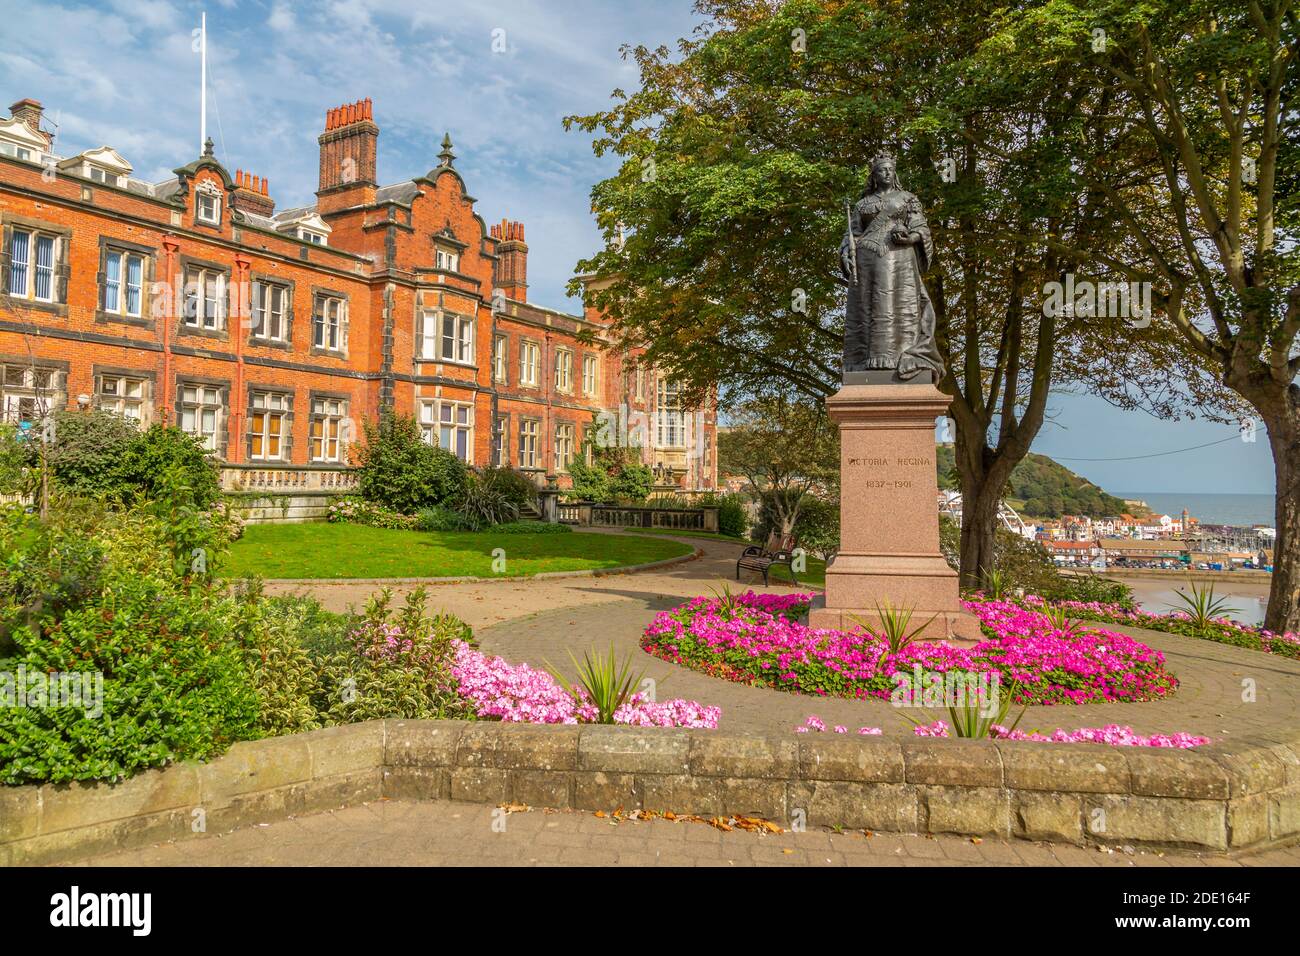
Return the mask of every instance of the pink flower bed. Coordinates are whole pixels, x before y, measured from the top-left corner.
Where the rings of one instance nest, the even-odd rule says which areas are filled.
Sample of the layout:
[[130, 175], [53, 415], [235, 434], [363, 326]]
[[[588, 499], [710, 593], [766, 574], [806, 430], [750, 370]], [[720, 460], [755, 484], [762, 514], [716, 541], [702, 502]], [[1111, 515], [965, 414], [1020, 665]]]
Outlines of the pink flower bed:
[[1008, 688], [1017, 681], [1016, 704], [1074, 704], [1111, 701], [1143, 701], [1164, 698], [1177, 687], [1177, 679], [1164, 668], [1164, 655], [1131, 637], [1097, 628], [1075, 633], [1058, 630], [1044, 614], [1006, 601], [963, 602], [966, 609], [978, 616], [987, 639], [968, 649], [935, 642], [917, 643], [891, 655], [886, 640], [862, 628], [846, 631], [812, 628], [791, 618], [809, 602], [811, 594], [780, 596], [741, 594], [730, 609], [719, 600], [699, 596], [679, 608], [658, 614], [641, 639], [643, 648], [650, 654], [724, 679], [820, 696], [889, 699], [897, 685], [892, 675], [902, 672], [989, 674]]
[[[1198, 629], [1187, 612], [1174, 610], [1164, 614], [1099, 602], [1062, 601], [1055, 604], [1073, 616], [1088, 620], [1131, 625], [1165, 632], [1176, 633], [1259, 650], [1295, 659], [1300, 659], [1300, 634], [1290, 632], [1279, 634], [1260, 627], [1245, 625], [1226, 617], [1214, 619], [1208, 630]], [[1047, 603], [1037, 595], [1026, 595], [1021, 601], [1030, 609]]]
[[[480, 717], [494, 717], [506, 722], [572, 724], [594, 720], [597, 712], [593, 704], [575, 700], [548, 672], [530, 667], [526, 664], [512, 664], [497, 656], [487, 655], [460, 641], [455, 641], [454, 659], [451, 671], [457, 682], [460, 695], [474, 704]], [[637, 693], [614, 714], [614, 723], [650, 727], [686, 727], [716, 729], [721, 708], [681, 699], [653, 703]]]
[[[990, 729], [990, 738], [1024, 741], [1076, 743], [1098, 743], [1113, 746], [1131, 746], [1188, 749], [1210, 743], [1210, 738], [1182, 732], [1146, 736], [1135, 733], [1130, 727], [1111, 724], [1104, 727], [1073, 730], [1058, 729], [1050, 735], [1009, 729], [995, 724]], [[913, 732], [916, 736], [945, 738], [953, 736], [947, 723], [941, 719], [931, 724], [914, 726]], [[816, 715], [809, 715], [804, 725], [794, 728], [796, 733], [823, 732], [828, 728]], [[860, 735], [881, 735], [881, 728], [862, 727], [855, 732]], [[836, 733], [847, 734], [848, 728], [838, 724], [832, 729]]]

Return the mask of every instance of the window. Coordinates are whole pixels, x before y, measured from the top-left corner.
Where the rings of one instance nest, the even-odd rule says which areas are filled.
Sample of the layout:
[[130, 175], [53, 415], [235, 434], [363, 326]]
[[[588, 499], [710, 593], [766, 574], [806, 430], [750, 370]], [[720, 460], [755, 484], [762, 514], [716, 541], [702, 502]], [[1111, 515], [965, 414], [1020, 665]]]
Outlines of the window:
[[226, 275], [218, 270], [191, 267], [186, 270], [184, 315], [183, 324], [200, 329], [218, 331], [225, 329], [226, 297]]
[[495, 416], [493, 420], [492, 443], [492, 464], [497, 467], [503, 467], [508, 465], [506, 446], [508, 422], [507, 416]]
[[251, 397], [249, 419], [250, 444], [249, 453], [251, 460], [279, 461], [285, 458], [287, 449], [288, 415], [290, 408], [290, 396], [284, 393], [264, 392], [253, 392]]
[[539, 468], [539, 452], [538, 441], [540, 429], [540, 422], [535, 419], [521, 419], [519, 437], [519, 468]]
[[110, 412], [137, 423], [144, 423], [147, 418], [146, 402], [148, 395], [148, 383], [146, 379], [114, 374], [102, 374], [97, 377], [96, 386], [96, 404], [99, 409]]
[[321, 233], [303, 229], [299, 230], [299, 238], [312, 244], [323, 246], [327, 244], [326, 236]]
[[219, 448], [219, 436], [223, 427], [224, 410], [221, 387], [208, 385], [183, 385], [181, 392], [181, 407], [180, 424], [183, 431], [197, 437], [205, 449], [216, 452]]
[[14, 296], [46, 302], [55, 302], [56, 283], [55, 273], [60, 247], [60, 239], [52, 234], [31, 230], [13, 229], [10, 240], [9, 293]]
[[555, 469], [560, 470], [567, 470], [574, 456], [575, 438], [575, 427], [573, 423], [558, 423], [556, 427], [555, 446]]
[[85, 175], [92, 181], [116, 187], [120, 185], [120, 178], [117, 174], [112, 173], [101, 167], [87, 164], [85, 167]]
[[555, 386], [558, 391], [565, 392], [572, 392], [572, 352], [566, 349], [560, 349], [556, 351], [555, 372]]
[[656, 412], [657, 424], [657, 446], [661, 448], [681, 448], [685, 446], [685, 423], [678, 386], [661, 378], [658, 383], [658, 400]]
[[467, 364], [472, 364], [474, 359], [474, 323], [472, 318], [443, 312], [441, 319], [441, 356], [443, 360]]
[[472, 458], [473, 406], [466, 403], [436, 400], [421, 403], [421, 429], [424, 440], [454, 454], [462, 461], [470, 463]]
[[0, 367], [0, 418], [7, 422], [20, 424], [40, 421], [63, 404], [63, 398], [59, 392], [60, 374], [57, 369], [31, 365], [9, 364]]
[[110, 249], [105, 253], [103, 303], [103, 312], [139, 318], [142, 314], [143, 295], [144, 257], [139, 254]]
[[5, 140], [0, 140], [0, 155], [7, 156], [27, 161], [33, 161], [33, 155], [30, 149]]
[[644, 401], [644, 371], [638, 363], [634, 368], [634, 396], [637, 401]]
[[594, 396], [597, 392], [598, 383], [597, 379], [598, 369], [598, 363], [597, 356], [588, 354], [583, 356], [582, 369], [582, 388], [585, 395]]
[[537, 387], [540, 379], [540, 352], [538, 344], [533, 342], [522, 342], [520, 349], [520, 384], [526, 386]]
[[196, 218], [201, 222], [209, 224], [219, 225], [221, 221], [221, 195], [209, 191], [201, 190], [197, 192], [196, 203]]
[[507, 383], [508, 339], [506, 335], [496, 335], [493, 341], [493, 381]]
[[347, 342], [346, 331], [346, 301], [341, 298], [325, 295], [316, 295], [313, 314], [313, 344], [315, 348], [333, 351], [345, 351]]
[[310, 452], [311, 460], [317, 462], [342, 462], [345, 445], [344, 423], [347, 413], [347, 401], [339, 398], [317, 398], [312, 400], [310, 428]]
[[289, 293], [287, 287], [277, 284], [260, 281], [254, 281], [251, 288], [252, 330], [251, 335], [255, 338], [280, 342], [285, 341], [287, 337], [287, 324], [286, 320], [288, 297]]
[[435, 264], [436, 268], [453, 272], [458, 271], [459, 259], [459, 253], [440, 248], [437, 248], [435, 254]]

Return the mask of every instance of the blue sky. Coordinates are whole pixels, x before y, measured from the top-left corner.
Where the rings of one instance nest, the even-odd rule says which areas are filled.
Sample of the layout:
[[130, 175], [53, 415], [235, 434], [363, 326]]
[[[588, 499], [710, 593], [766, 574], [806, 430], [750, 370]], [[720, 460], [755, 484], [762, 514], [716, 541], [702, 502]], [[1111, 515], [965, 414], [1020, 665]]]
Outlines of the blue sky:
[[[530, 248], [530, 299], [551, 307], [577, 309], [563, 291], [576, 263], [601, 241], [589, 211], [589, 186], [611, 172], [613, 160], [593, 157], [587, 136], [562, 130], [562, 116], [599, 110], [616, 87], [635, 89], [638, 73], [618, 52], [621, 43], [670, 44], [697, 24], [689, 0], [513, 2], [506, 0], [328, 0], [318, 3], [152, 0], [114, 0], [93, 4], [0, 0], [0, 22], [23, 26], [0, 33], [0, 108], [25, 96], [41, 100], [58, 128], [57, 151], [67, 156], [88, 147], [110, 144], [133, 163], [138, 177], [161, 181], [199, 154], [197, 58], [190, 37], [204, 8], [209, 20], [209, 133], [224, 164], [270, 178], [272, 195], [282, 209], [311, 202], [317, 183], [317, 139], [327, 108], [370, 96], [380, 130], [379, 165], [381, 184], [409, 178], [434, 166], [442, 133], [450, 130], [460, 169], [487, 222], [507, 217], [525, 222]], [[1059, 394], [1034, 450], [1060, 457], [1111, 458], [1184, 448], [1231, 436], [1234, 428], [1201, 422], [1165, 422], [1113, 408], [1098, 400]], [[1066, 462], [1075, 470], [1112, 491], [1273, 492], [1272, 465], [1265, 434], [1254, 444], [1231, 442], [1198, 451], [1138, 461]], [[493, 53], [494, 31], [504, 31], [505, 52]]]

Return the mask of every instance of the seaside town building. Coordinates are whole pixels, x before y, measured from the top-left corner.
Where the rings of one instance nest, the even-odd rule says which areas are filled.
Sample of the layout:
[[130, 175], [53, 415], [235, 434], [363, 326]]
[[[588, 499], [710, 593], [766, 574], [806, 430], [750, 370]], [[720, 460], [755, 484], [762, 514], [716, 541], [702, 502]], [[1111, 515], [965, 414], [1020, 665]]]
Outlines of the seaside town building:
[[512, 465], [545, 482], [567, 483], [566, 470], [598, 415], [606, 435], [633, 442], [664, 488], [716, 489], [716, 409], [685, 409], [672, 382], [631, 355], [613, 350], [607, 319], [591, 307], [576, 315], [528, 302], [528, 248], [523, 223], [506, 219], [490, 226], [477, 211], [447, 136], [429, 171], [383, 186], [378, 175], [378, 127], [369, 98], [326, 111], [319, 142], [319, 184], [313, 204], [279, 210], [266, 178], [219, 162], [209, 140], [202, 154], [158, 184], [135, 179], [129, 159], [107, 145], [71, 156], [57, 156], [38, 101], [24, 98], [0, 122], [0, 409], [6, 419], [33, 422], [56, 407], [102, 407], [144, 423], [168, 421], [193, 434], [222, 461], [222, 483], [231, 490], [348, 488], [349, 447], [383, 408], [416, 418], [425, 437], [473, 465]]

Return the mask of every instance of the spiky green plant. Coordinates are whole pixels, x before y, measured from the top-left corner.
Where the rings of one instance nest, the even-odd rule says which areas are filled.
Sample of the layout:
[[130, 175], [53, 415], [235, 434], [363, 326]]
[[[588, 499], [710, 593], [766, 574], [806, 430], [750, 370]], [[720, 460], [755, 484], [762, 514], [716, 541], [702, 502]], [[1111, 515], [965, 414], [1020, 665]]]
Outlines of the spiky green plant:
[[1005, 598], [1009, 585], [1009, 580], [1005, 572], [995, 569], [981, 568], [986, 584], [984, 591], [987, 597], [991, 600], [1001, 601]]
[[644, 671], [634, 677], [630, 675], [631, 655], [627, 656], [620, 665], [616, 657], [615, 650], [611, 642], [608, 657], [594, 656], [585, 650], [581, 663], [568, 651], [577, 673], [576, 680], [571, 683], [555, 668], [546, 661], [547, 668], [565, 690], [580, 704], [590, 702], [597, 710], [596, 723], [613, 724], [616, 711], [631, 698], [644, 675]]
[[[914, 607], [896, 608], [886, 598], [882, 606], [878, 601], [875, 605], [881, 635], [885, 638], [889, 654], [896, 655], [915, 640], [937, 617], [937, 613], [924, 623], [909, 632], [908, 628], [914, 612]], [[873, 630], [868, 623], [855, 615], [848, 615], [857, 624], [867, 630]]]
[[1060, 605], [1054, 604], [1044, 604], [1041, 609], [1041, 613], [1045, 616], [1054, 629], [1060, 631], [1066, 638], [1074, 636], [1081, 629], [1081, 621], [1071, 617], [1066, 609]]
[[[991, 714], [986, 713], [986, 696], [981, 692], [972, 697], [967, 695], [960, 706], [953, 704], [947, 707], [953, 734], [958, 738], [973, 739], [986, 739], [994, 725], [1005, 727], [1005, 722], [1020, 684], [1014, 681], [1004, 692], [1000, 687], [996, 710]], [[1028, 705], [1025, 706], [1007, 731], [1015, 731], [1026, 712]], [[915, 726], [923, 725], [923, 721], [905, 714], [899, 715]]]
[[1190, 595], [1180, 589], [1174, 593], [1180, 604], [1168, 604], [1169, 607], [1186, 612], [1197, 629], [1208, 629], [1216, 619], [1234, 613], [1240, 613], [1240, 609], [1227, 604], [1227, 598], [1215, 598], [1213, 583], [1207, 583], [1204, 588], [1198, 588], [1195, 581], [1189, 580], [1188, 587], [1192, 590]]
[[719, 612], [730, 619], [735, 617], [740, 605], [739, 596], [733, 593], [728, 583], [724, 582], [720, 590], [716, 588], [710, 588], [716, 599]]

